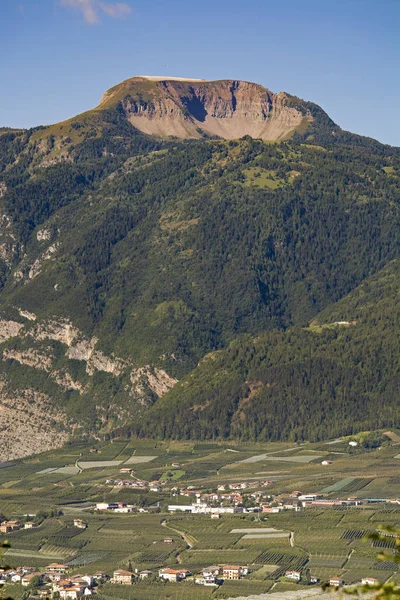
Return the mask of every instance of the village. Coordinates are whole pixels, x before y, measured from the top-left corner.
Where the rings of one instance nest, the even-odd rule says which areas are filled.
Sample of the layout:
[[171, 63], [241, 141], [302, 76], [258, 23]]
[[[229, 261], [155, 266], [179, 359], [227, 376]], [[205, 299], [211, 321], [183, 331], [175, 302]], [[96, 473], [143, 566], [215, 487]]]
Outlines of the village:
[[[90, 574], [68, 574], [69, 568], [67, 564], [52, 563], [39, 571], [27, 566], [16, 569], [0, 569], [0, 588], [7, 583], [19, 584], [28, 589], [36, 596], [40, 598], [58, 598], [76, 600], [94, 595], [100, 586], [107, 583], [119, 585], [133, 585], [139, 581], [152, 578], [171, 583], [191, 582], [200, 585], [214, 587], [222, 586], [225, 580], [233, 581], [239, 580], [247, 576], [250, 571], [249, 566], [231, 565], [215, 565], [204, 568], [200, 573], [194, 574], [182, 567], [177, 569], [169, 568], [162, 568], [155, 571], [148, 570], [138, 571], [138, 569], [131, 570], [118, 569], [114, 570], [111, 576], [101, 571]], [[308, 574], [304, 574], [300, 571], [287, 570], [283, 576], [288, 580], [310, 584], [320, 584], [320, 578]], [[331, 587], [338, 588], [344, 585], [344, 579], [332, 576], [328, 582]], [[361, 579], [360, 584], [370, 586], [374, 586], [377, 582], [376, 578], [366, 577]]]
[[[194, 448], [181, 445], [170, 454], [165, 450], [156, 458], [157, 448], [144, 446], [136, 456], [130, 446], [141, 446], [136, 440], [125, 449], [127, 441], [98, 444], [98, 453], [86, 448], [87, 455], [102, 453], [102, 460], [84, 462], [81, 458], [82, 448], [71, 446], [68, 457], [54, 458], [53, 452], [46, 461], [19, 464], [1, 469], [0, 543], [6, 541], [10, 544], [0, 563], [0, 590], [14, 598], [83, 598], [93, 596], [103, 599], [136, 598], [140, 600], [169, 597], [206, 599], [243, 597], [264, 593], [318, 591], [321, 586], [342, 587], [390, 582], [398, 577], [396, 565], [388, 560], [381, 566], [376, 559], [380, 546], [393, 554], [394, 541], [389, 535], [375, 547], [375, 541], [363, 539], [371, 533], [377, 535], [380, 523], [395, 527], [398, 521], [400, 504], [398, 481], [389, 463], [384, 477], [373, 479], [375, 461], [395, 460], [399, 449], [389, 445], [381, 450], [364, 451], [357, 448], [346, 454], [347, 442], [328, 450], [295, 448], [276, 450], [277, 446], [259, 446], [252, 452], [233, 451], [208, 444]], [[64, 466], [74, 464], [74, 456], [82, 472], [66, 475]], [[123, 451], [131, 462], [114, 460]], [[263, 449], [274, 452], [260, 462]], [[357, 471], [356, 460], [366, 467]]]
[[[275, 513], [287, 510], [299, 511], [307, 508], [362, 507], [373, 504], [389, 504], [400, 505], [400, 498], [360, 498], [353, 496], [345, 498], [326, 498], [326, 494], [318, 493], [310, 493], [304, 494], [300, 491], [294, 491], [289, 494], [269, 494], [261, 488], [267, 488], [272, 482], [267, 480], [262, 482], [246, 482], [218, 485], [215, 491], [207, 491], [191, 486], [184, 488], [161, 486], [156, 482], [150, 483], [143, 481], [106, 480], [106, 484], [111, 485], [139, 488], [158, 493], [169, 493], [172, 498], [181, 497], [185, 499], [185, 503], [168, 504], [165, 508], [171, 513], [210, 514], [211, 518], [217, 518], [224, 514]], [[100, 511], [111, 511], [117, 513], [160, 511], [161, 504], [158, 500], [155, 504], [142, 507], [133, 504], [118, 502], [99, 502], [90, 508]], [[187, 499], [192, 499], [192, 503], [187, 503]]]
[[[144, 580], [165, 582], [178, 584], [183, 582], [210, 587], [219, 587], [226, 581], [237, 581], [247, 577], [251, 571], [250, 565], [237, 565], [219, 564], [206, 567], [199, 572], [194, 572], [181, 566], [177, 568], [161, 567], [154, 570], [139, 570], [130, 563], [128, 569], [117, 568], [109, 573], [101, 571], [90, 573], [69, 574], [71, 569], [68, 564], [52, 563], [42, 569], [26, 566], [13, 569], [0, 569], [0, 587], [8, 583], [19, 584], [41, 598], [57, 598], [76, 599], [91, 596], [104, 584], [133, 585]], [[174, 487], [169, 490], [171, 497], [180, 497], [193, 500], [185, 504], [165, 504], [163, 508], [171, 514], [182, 513], [196, 515], [208, 515], [213, 519], [220, 519], [224, 516], [254, 514], [258, 520], [267, 520], [269, 514], [285, 511], [298, 511], [339, 507], [361, 509], [371, 503], [383, 503], [389, 501], [380, 498], [362, 499], [353, 498], [330, 500], [325, 499], [323, 494], [311, 493], [305, 494], [297, 490], [285, 495], [270, 495], [264, 490], [271, 483], [267, 480], [255, 484], [246, 482], [219, 485], [215, 491], [203, 491], [193, 486], [181, 489]], [[98, 502], [94, 505], [90, 505], [85, 509], [92, 513], [105, 512], [118, 514], [160, 512], [160, 502], [152, 506], [143, 507], [123, 502]], [[282, 573], [282, 579], [304, 585], [321, 585], [320, 577], [312, 574], [309, 569], [288, 569]], [[22, 529], [34, 529], [41, 526], [33, 520], [29, 519], [24, 521], [4, 520], [0, 523], [0, 533], [10, 535]], [[329, 580], [329, 586], [336, 587], [344, 586], [345, 582], [343, 578], [332, 575]], [[84, 530], [89, 526], [83, 518], [73, 518], [73, 527]], [[372, 577], [365, 577], [360, 581], [364, 585], [375, 585], [378, 581]], [[174, 544], [173, 538], [167, 537], [161, 541], [165, 544]], [[120, 484], [119, 480], [107, 480], [106, 484]], [[391, 503], [400, 504], [400, 499], [392, 499]]]

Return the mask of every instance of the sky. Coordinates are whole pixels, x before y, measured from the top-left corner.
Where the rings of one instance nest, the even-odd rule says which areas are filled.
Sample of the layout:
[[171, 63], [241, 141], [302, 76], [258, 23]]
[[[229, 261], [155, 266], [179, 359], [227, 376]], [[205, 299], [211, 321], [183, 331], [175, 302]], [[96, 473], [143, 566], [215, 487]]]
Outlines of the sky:
[[57, 122], [73, 116], [97, 105], [103, 92], [122, 80], [138, 75], [174, 76], [210, 79], [239, 79], [258, 82], [274, 92], [285, 91], [318, 104], [344, 129], [375, 138], [385, 143], [400, 146], [400, 0], [201, 0], [103, 0], [0, 0], [0, 126], [29, 127]]

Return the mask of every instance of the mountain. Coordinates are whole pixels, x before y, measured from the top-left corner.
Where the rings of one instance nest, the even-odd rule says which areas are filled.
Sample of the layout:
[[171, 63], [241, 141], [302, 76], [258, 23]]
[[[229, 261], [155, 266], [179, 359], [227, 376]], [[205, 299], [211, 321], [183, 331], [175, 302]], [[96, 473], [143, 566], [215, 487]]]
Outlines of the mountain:
[[296, 130], [304, 130], [313, 119], [310, 111], [303, 103], [284, 93], [275, 94], [260, 85], [248, 82], [231, 80], [213, 81], [155, 77], [136, 77], [127, 80], [107, 91], [102, 98], [99, 109], [113, 107], [119, 102], [128, 121], [138, 129], [147, 134], [165, 136], [171, 135], [183, 139], [216, 136], [226, 139], [236, 139], [246, 135], [267, 140], [275, 140], [289, 138]]
[[[395, 418], [398, 342], [386, 316], [360, 324], [357, 310], [344, 312], [341, 302], [349, 306], [398, 260], [400, 233], [399, 208], [400, 150], [341, 130], [318, 106], [285, 94], [276, 95], [253, 83], [225, 81], [211, 82], [133, 78], [107, 91], [98, 107], [62, 123], [28, 130], [0, 129], [0, 406], [3, 418], [0, 433], [0, 460], [63, 444], [70, 436], [127, 434], [207, 438], [221, 436], [273, 439], [312, 439], [375, 426], [382, 397], [379, 425], [392, 425]], [[398, 270], [392, 272], [393, 289], [383, 285], [382, 301], [390, 300], [398, 281]], [[327, 326], [341, 320], [358, 321], [356, 326]], [[398, 320], [397, 303], [391, 303], [391, 322]], [[381, 352], [381, 372], [370, 358]], [[384, 335], [394, 341], [382, 351]], [[359, 368], [361, 362], [374, 369]]]

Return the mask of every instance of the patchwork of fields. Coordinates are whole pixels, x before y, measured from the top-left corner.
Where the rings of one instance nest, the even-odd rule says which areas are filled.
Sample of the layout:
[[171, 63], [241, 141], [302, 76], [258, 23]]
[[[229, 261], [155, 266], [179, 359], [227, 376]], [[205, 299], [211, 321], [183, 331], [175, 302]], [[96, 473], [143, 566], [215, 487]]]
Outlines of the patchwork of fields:
[[[134, 588], [107, 584], [98, 595], [99, 599], [182, 599], [224, 598], [255, 595], [288, 590], [314, 589], [284, 580], [286, 569], [301, 570], [305, 580], [310, 574], [324, 581], [333, 576], [341, 576], [349, 585], [368, 575], [383, 581], [400, 579], [400, 574], [394, 562], [378, 562], [379, 543], [363, 539], [381, 524], [400, 526], [400, 505], [370, 502], [360, 508], [310, 508], [297, 512], [289, 510], [275, 514], [227, 514], [215, 520], [206, 515], [168, 514], [167, 504], [187, 504], [194, 500], [177, 494], [177, 487], [195, 487], [208, 491], [239, 482], [269, 482], [262, 492], [278, 497], [298, 489], [306, 494], [320, 492], [327, 498], [355, 496], [363, 498], [394, 498], [400, 496], [400, 463], [395, 458], [399, 449], [393, 443], [372, 451], [350, 449], [343, 444], [254, 444], [244, 445], [119, 441], [97, 444], [95, 453], [85, 444], [72, 444], [59, 450], [17, 461], [0, 469], [0, 518], [23, 519], [25, 515], [34, 515], [40, 527], [8, 534], [12, 546], [5, 558], [15, 566], [28, 564], [40, 568], [53, 561], [62, 561], [69, 565], [72, 573], [103, 571], [111, 575], [115, 568], [149, 569], [155, 573], [159, 567], [179, 565], [195, 573], [212, 564], [241, 564], [250, 566], [251, 574], [242, 580], [226, 582], [218, 588], [204, 588], [193, 583], [165, 584], [154, 579], [137, 583]], [[125, 488], [106, 484], [106, 480], [115, 480], [127, 464], [134, 470], [134, 476], [147, 481], [160, 480], [161, 492]], [[149, 510], [143, 513], [113, 514], [93, 511], [95, 502], [128, 502]], [[88, 525], [84, 531], [73, 526], [74, 518], [81, 518]], [[393, 545], [389, 539], [384, 549], [393, 553]], [[333, 463], [328, 466], [320, 464], [327, 457]]]

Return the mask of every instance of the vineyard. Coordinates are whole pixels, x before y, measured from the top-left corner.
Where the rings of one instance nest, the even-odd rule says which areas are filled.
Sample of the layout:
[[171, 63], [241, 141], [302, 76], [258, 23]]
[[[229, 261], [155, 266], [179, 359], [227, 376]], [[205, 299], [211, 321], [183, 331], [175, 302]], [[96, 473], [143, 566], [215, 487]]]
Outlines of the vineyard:
[[386, 539], [373, 540], [372, 545], [374, 548], [389, 549], [395, 550], [397, 547], [396, 541], [394, 537], [387, 536]]
[[329, 555], [320, 554], [318, 555], [313, 555], [310, 561], [310, 567], [314, 569], [318, 567], [324, 568], [335, 569], [340, 569], [344, 566], [347, 561], [347, 556], [343, 556]]
[[139, 563], [154, 563], [162, 566], [168, 559], [170, 552], [150, 551], [145, 551], [137, 554], [135, 557]]
[[396, 571], [398, 570], [398, 566], [395, 562], [387, 560], [388, 561], [380, 561], [374, 564], [373, 568], [377, 570], [383, 570]]
[[255, 560], [255, 563], [274, 565], [278, 565], [278, 568], [269, 575], [270, 579], [275, 579], [283, 575], [287, 569], [300, 571], [308, 562], [308, 556], [296, 554], [283, 553], [266, 551], [260, 554]]
[[361, 490], [371, 483], [374, 480], [370, 478], [354, 478], [353, 480], [343, 487], [340, 489], [344, 492], [355, 492]]
[[370, 530], [348, 529], [347, 529], [341, 534], [341, 539], [347, 540], [351, 542], [355, 540], [360, 540], [362, 539], [373, 532], [374, 531]]

